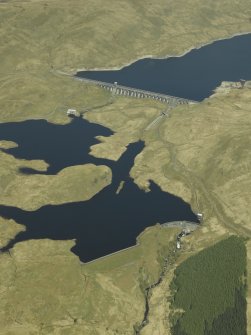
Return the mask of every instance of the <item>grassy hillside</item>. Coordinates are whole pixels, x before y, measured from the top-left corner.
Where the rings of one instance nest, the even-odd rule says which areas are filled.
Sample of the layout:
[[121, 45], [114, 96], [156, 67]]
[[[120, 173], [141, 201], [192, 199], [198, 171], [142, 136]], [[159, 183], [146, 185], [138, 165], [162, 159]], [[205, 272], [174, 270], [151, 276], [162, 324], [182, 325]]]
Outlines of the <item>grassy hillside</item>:
[[[248, 82], [243, 89], [232, 89], [227, 92], [223, 91], [197, 105], [177, 108], [173, 110], [169, 118], [164, 119], [155, 127], [147, 131], [141, 128], [141, 138], [146, 142], [146, 147], [136, 158], [134, 166], [131, 171], [131, 175], [140, 187], [147, 188], [151, 178], [164, 190], [178, 195], [192, 204], [194, 211], [204, 212], [204, 221], [202, 227], [189, 239], [189, 243], [183, 252], [183, 260], [189, 256], [211, 245], [220, 238], [227, 236], [228, 232], [241, 234], [246, 237], [251, 237], [249, 220], [250, 216], [249, 196], [251, 191], [250, 182], [251, 161], [248, 152], [249, 142], [251, 92]], [[143, 331], [144, 335], [151, 334], [154, 330], [158, 335], [155, 323], [156, 318], [158, 318], [161, 329], [167, 329], [168, 325], [164, 320], [165, 311], [169, 308], [165, 300], [169, 278], [166, 284], [157, 289], [152, 301], [152, 317], [151, 324], [147, 325]], [[130, 119], [123, 118], [121, 124], [118, 119], [113, 119], [112, 106], [102, 112], [88, 113], [87, 117], [91, 120], [112, 126], [118, 136], [128, 129], [133, 121], [136, 125], [137, 116], [132, 114]], [[110, 144], [118, 144], [115, 138], [110, 138]], [[160, 305], [163, 314], [159, 315]], [[98, 152], [99, 143], [96, 147]], [[178, 262], [182, 262], [182, 258]]]
[[248, 0], [210, 2], [198, 0], [181, 0], [177, 2], [170, 0], [147, 1], [139, 0], [112, 0], [107, 4], [100, 0], [80, 0], [64, 1], [55, 0], [46, 2], [41, 0], [15, 1], [1, 2], [1, 28], [0, 32], [2, 60], [2, 68], [9, 71], [38, 69], [51, 66], [57, 69], [73, 70], [81, 68], [109, 67], [122, 65], [145, 55], [161, 56], [182, 54], [190, 48], [241, 32], [251, 31], [250, 13]]
[[[81, 68], [119, 67], [145, 55], [164, 56], [181, 54], [194, 47], [239, 33], [251, 31], [251, 13], [248, 0], [229, 1], [173, 0], [110, 0], [109, 4], [99, 0], [52, 0], [0, 1], [0, 122], [45, 118], [50, 122], [65, 124], [69, 121], [65, 114], [67, 108], [74, 107], [82, 111], [90, 110], [85, 115], [90, 120], [104, 124], [116, 132], [109, 138], [101, 138], [102, 142], [92, 148], [92, 153], [97, 156], [118, 159], [127, 144], [140, 138], [146, 141], [145, 150], [137, 158], [131, 174], [140, 187], [147, 188], [149, 179], [153, 179], [165, 190], [176, 194], [191, 202], [194, 209], [205, 212], [204, 225], [184, 242], [177, 264], [233, 231], [250, 237], [249, 223], [250, 209], [247, 201], [250, 190], [250, 158], [246, 150], [249, 142], [251, 90], [247, 88], [217, 95], [199, 105], [188, 108], [181, 107], [173, 111], [171, 117], [146, 133], [145, 128], [163, 110], [163, 105], [156, 102], [118, 98], [111, 102], [110, 94], [101, 89], [78, 82], [62, 72], [72, 73]], [[160, 257], [174, 239], [177, 231], [168, 232], [156, 227], [142, 236], [142, 246], [83, 267], [71, 252], [72, 241], [64, 242], [44, 240], [20, 243], [8, 254], [0, 254], [0, 296], [1, 300], [0, 319], [0, 335], [87, 334], [96, 335], [133, 334], [133, 327], [141, 321], [144, 313], [145, 303], [142, 286], [155, 281], [159, 274], [161, 266]], [[90, 196], [104, 186], [103, 181], [98, 188], [90, 188], [87, 194], [81, 194], [78, 187], [86, 176], [86, 167], [76, 167], [72, 176], [72, 168], [62, 171], [56, 176], [20, 176], [17, 168], [24, 163], [0, 151], [0, 203], [13, 204], [25, 207], [32, 202], [34, 207], [50, 203], [63, 202]], [[160, 331], [167, 333], [171, 330], [166, 316], [170, 306], [166, 298], [171, 295], [168, 289], [174, 269], [170, 270], [162, 284], [154, 290], [150, 302], [149, 324], [141, 331], [143, 335], [159, 335]], [[0, 244], [4, 244], [22, 228], [11, 221], [0, 219]], [[40, 169], [47, 169], [44, 161], [25, 161], [25, 166]], [[93, 167], [91, 173], [94, 177], [101, 177], [104, 173]], [[68, 182], [72, 189], [66, 196], [61, 194]], [[7, 147], [15, 144], [1, 142], [1, 147]], [[60, 190], [55, 196], [54, 190], [55, 186]]]
[[[105, 187], [111, 183], [111, 170], [105, 166], [96, 166], [92, 164], [87, 164], [83, 166], [75, 166], [63, 169], [56, 175], [46, 176], [48, 175], [32, 175], [30, 176], [15, 172], [13, 177], [12, 173], [5, 174], [5, 178], [10, 178], [9, 182], [3, 181], [0, 184], [2, 187], [3, 191], [0, 198], [3, 205], [15, 206], [27, 210], [35, 210], [44, 205], [49, 203], [54, 205], [69, 202], [75, 202], [88, 200]], [[25, 163], [22, 159], [21, 163]], [[7, 183], [6, 187], [3, 186]]]
[[[81, 265], [78, 258], [70, 252], [70, 248], [74, 245], [74, 241], [62, 241], [40, 240], [17, 244], [11, 252], [0, 256], [0, 287], [2, 307], [0, 311], [0, 335], [33, 334], [75, 334], [95, 335], [112, 334], [133, 334], [134, 328], [143, 318], [145, 302], [143, 288], [156, 281], [161, 270], [162, 259], [167, 257], [172, 250], [173, 242], [177, 233], [177, 229], [165, 229], [158, 226], [147, 229], [139, 238], [139, 246], [92, 263]], [[13, 222], [9, 222], [8, 227], [12, 226], [13, 232], [16, 227]], [[6, 241], [1, 233], [0, 243]]]
[[[249, 219], [251, 213], [248, 205], [251, 186], [250, 181], [251, 161], [248, 153], [250, 140], [250, 131], [251, 121], [250, 114], [251, 90], [247, 87], [243, 89], [233, 89], [227, 94], [220, 94], [208, 99], [197, 105], [185, 108], [180, 106], [174, 110], [169, 118], [163, 119], [162, 123], [150, 131], [144, 133], [143, 137], [148, 145], [137, 158], [131, 173], [136, 182], [143, 187], [149, 178], [161, 185], [163, 189], [176, 194], [191, 202], [194, 209], [205, 213], [206, 219], [217, 217], [220, 222], [225, 225], [250, 236]], [[148, 152], [154, 152], [156, 146], [160, 147], [155, 155], [162, 155], [166, 159], [152, 160]]]

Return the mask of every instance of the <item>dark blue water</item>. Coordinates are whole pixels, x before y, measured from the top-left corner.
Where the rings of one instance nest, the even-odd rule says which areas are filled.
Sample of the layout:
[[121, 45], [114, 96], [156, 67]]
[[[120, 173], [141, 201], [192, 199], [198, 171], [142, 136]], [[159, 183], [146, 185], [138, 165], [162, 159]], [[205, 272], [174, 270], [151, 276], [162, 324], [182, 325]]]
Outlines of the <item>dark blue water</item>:
[[[33, 171], [35, 173], [50, 174], [55, 174], [64, 168], [75, 165], [79, 165], [88, 163], [92, 163], [98, 165], [111, 165], [113, 161], [97, 159], [89, 154], [90, 147], [100, 142], [94, 136], [110, 136], [114, 133], [109, 129], [93, 123], [90, 124], [87, 120], [80, 118], [73, 118], [71, 123], [64, 125], [51, 124], [44, 120], [31, 120], [22, 122], [0, 123], [0, 140], [8, 140], [18, 143], [18, 147], [5, 150], [2, 150], [20, 159], [34, 160], [33, 159], [43, 160], [49, 164], [49, 169], [45, 172]], [[21, 171], [28, 173], [32, 173], [32, 170], [23, 167]]]
[[218, 41], [197, 50], [195, 49], [182, 57], [173, 57], [165, 59], [152, 59], [148, 58], [140, 60], [118, 71], [86, 71], [78, 72], [77, 76], [112, 83], [116, 81], [119, 84], [127, 86], [175, 96], [200, 101], [211, 95], [214, 89], [223, 81], [237, 81], [241, 79], [251, 80], [251, 68], [250, 64], [251, 58], [251, 34], [247, 34], [229, 39]]
[[[53, 174], [68, 166], [87, 163], [104, 164], [111, 168], [113, 176], [112, 183], [88, 201], [78, 202], [55, 206], [49, 205], [34, 211], [25, 211], [18, 208], [6, 206], [0, 206], [0, 216], [13, 219], [18, 223], [26, 226], [26, 231], [18, 234], [2, 251], [7, 251], [18, 242], [34, 239], [40, 239], [47, 238], [55, 240], [63, 240], [76, 239], [76, 245], [72, 250], [83, 261], [88, 261], [107, 254], [135, 244], [136, 238], [145, 228], [158, 222], [162, 223], [170, 221], [183, 220], [198, 222], [196, 216], [192, 211], [189, 205], [179, 198], [164, 192], [155, 184], [151, 183], [151, 191], [147, 193], [139, 189], [128, 175], [134, 163], [134, 158], [144, 149], [144, 143], [140, 141], [129, 145], [126, 151], [117, 162], [95, 158], [89, 155], [89, 146], [98, 142], [94, 137], [98, 135], [108, 136], [112, 134], [111, 130], [96, 124], [90, 123], [81, 118], [77, 118], [67, 125], [54, 125], [42, 120], [0, 124], [0, 140], [12, 140], [20, 145], [16, 148], [6, 150], [4, 151], [18, 158], [31, 159], [42, 159], [50, 164], [47, 172], [39, 172], [23, 168], [22, 171], [29, 174]], [[120, 193], [116, 195], [116, 190], [122, 180], [126, 182]]]

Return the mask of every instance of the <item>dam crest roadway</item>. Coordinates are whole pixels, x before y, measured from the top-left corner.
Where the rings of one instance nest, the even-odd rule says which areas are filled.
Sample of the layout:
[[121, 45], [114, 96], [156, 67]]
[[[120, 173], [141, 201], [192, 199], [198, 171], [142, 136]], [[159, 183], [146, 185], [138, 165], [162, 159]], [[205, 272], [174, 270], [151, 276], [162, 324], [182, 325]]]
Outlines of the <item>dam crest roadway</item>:
[[161, 102], [166, 103], [168, 104], [169, 108], [173, 108], [177, 106], [177, 105], [190, 104], [195, 104], [199, 102], [197, 101], [191, 100], [164, 94], [157, 93], [140, 89], [124, 86], [120, 85], [119, 86], [117, 82], [111, 83], [84, 78], [83, 77], [81, 78], [77, 76], [76, 79], [82, 81], [99, 86], [109, 91], [114, 95], [118, 95], [127, 96], [135, 98], [145, 98], [157, 100]]

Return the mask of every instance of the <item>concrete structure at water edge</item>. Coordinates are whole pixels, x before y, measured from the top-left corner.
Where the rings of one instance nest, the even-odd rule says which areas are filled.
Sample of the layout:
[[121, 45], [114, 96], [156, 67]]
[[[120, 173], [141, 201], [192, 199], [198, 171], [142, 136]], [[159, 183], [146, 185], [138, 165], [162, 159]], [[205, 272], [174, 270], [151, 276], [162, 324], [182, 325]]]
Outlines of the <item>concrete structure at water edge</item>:
[[180, 105], [195, 104], [199, 102], [182, 98], [181, 98], [173, 96], [157, 93], [152, 92], [120, 85], [119, 86], [117, 82], [111, 83], [103, 82], [85, 78], [78, 77], [74, 77], [77, 79], [81, 81], [99, 86], [109, 91], [114, 95], [118, 95], [131, 97], [136, 98], [144, 98], [153, 99], [161, 102], [166, 103], [171, 107], [177, 107], [175, 106]]
[[203, 221], [203, 214], [201, 213], [197, 213], [197, 216], [200, 223]]
[[80, 115], [79, 111], [78, 113], [76, 109], [71, 108], [67, 110], [67, 116], [72, 117], [79, 117]]

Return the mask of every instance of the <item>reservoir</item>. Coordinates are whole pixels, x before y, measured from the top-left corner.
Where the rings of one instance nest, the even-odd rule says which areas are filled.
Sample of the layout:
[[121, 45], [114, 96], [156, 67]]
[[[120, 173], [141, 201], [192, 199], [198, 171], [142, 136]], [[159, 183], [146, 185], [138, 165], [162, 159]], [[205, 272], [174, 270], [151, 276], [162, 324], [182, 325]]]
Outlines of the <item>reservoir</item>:
[[[42, 120], [37, 120], [0, 124], [0, 140], [6, 140], [15, 141], [20, 146], [4, 151], [18, 158], [29, 159], [44, 159], [50, 166], [46, 172], [31, 170], [23, 167], [20, 172], [28, 174], [54, 174], [68, 166], [89, 163], [99, 165], [103, 164], [110, 167], [113, 175], [112, 183], [88, 201], [45, 206], [35, 211], [25, 211], [18, 208], [0, 205], [0, 215], [6, 218], [12, 219], [26, 227], [26, 231], [18, 234], [2, 251], [6, 251], [18, 242], [33, 239], [44, 239], [63, 240], [76, 239], [76, 245], [72, 250], [83, 261], [89, 261], [135, 244], [137, 236], [147, 227], [157, 223], [184, 220], [198, 222], [197, 217], [192, 211], [189, 205], [179, 198], [163, 191], [156, 185], [151, 182], [150, 192], [146, 192], [138, 188], [128, 174], [134, 163], [134, 158], [144, 149], [144, 142], [140, 141], [130, 144], [125, 152], [117, 162], [92, 157], [89, 153], [89, 146], [99, 142], [94, 137], [98, 135], [108, 136], [113, 133], [103, 126], [91, 123], [81, 118], [74, 118], [70, 124], [64, 125], [54, 125]], [[125, 184], [118, 195], [116, 192], [122, 180]]]
[[109, 71], [82, 71], [77, 73], [77, 76], [111, 83], [118, 82], [118, 84], [130, 87], [179, 97], [193, 100], [200, 101], [210, 96], [215, 88], [223, 81], [239, 81], [240, 79], [251, 80], [251, 68], [250, 64], [251, 54], [251, 34], [247, 34], [229, 39], [217, 41], [213, 43], [191, 51], [182, 57], [172, 57], [164, 59], [155, 59], [147, 58], [139, 60], [134, 63], [119, 70]]
[[[55, 205], [47, 205], [35, 211], [25, 211], [17, 208], [0, 205], [0, 215], [7, 218], [12, 218], [18, 223], [26, 226], [26, 231], [18, 234], [3, 250], [7, 250], [12, 247], [18, 242], [33, 239], [40, 239], [47, 238], [57, 240], [64, 240], [75, 239], [76, 243], [72, 250], [83, 261], [89, 261], [135, 244], [137, 236], [147, 227], [157, 223], [183, 220], [198, 222], [197, 217], [192, 211], [189, 205], [177, 197], [162, 191], [157, 185], [152, 182], [150, 188], [150, 192], [145, 192], [138, 187], [129, 176], [135, 157], [144, 149], [144, 143], [140, 141], [129, 145], [126, 151], [117, 162], [93, 157], [89, 154], [91, 146], [98, 143], [96, 136], [110, 136], [114, 133], [107, 128], [87, 121], [81, 117], [73, 119], [68, 125], [59, 125], [51, 124], [44, 120], [33, 120], [0, 124], [0, 140], [15, 141], [19, 147], [3, 150], [17, 158], [31, 160], [40, 159], [48, 163], [47, 171], [38, 171], [22, 167], [20, 173], [52, 175], [67, 167], [81, 164], [92, 163], [96, 165], [107, 165], [112, 171], [113, 177], [111, 185], [106, 187], [91, 199], [87, 201]], [[251, 33], [230, 39], [219, 41], [190, 52], [182, 57], [173, 57], [166, 59], [142, 59], [118, 71], [95, 71], [79, 72], [78, 76], [112, 83], [116, 81], [122, 85], [199, 101], [211, 95], [214, 89], [223, 81], [234, 81], [251, 79]], [[121, 191], [117, 194], [117, 189], [123, 180], [124, 185]]]

